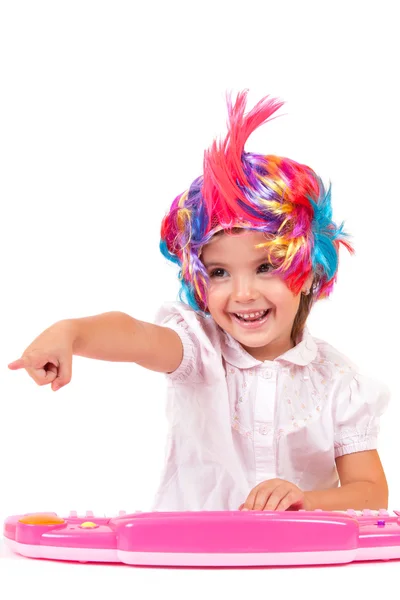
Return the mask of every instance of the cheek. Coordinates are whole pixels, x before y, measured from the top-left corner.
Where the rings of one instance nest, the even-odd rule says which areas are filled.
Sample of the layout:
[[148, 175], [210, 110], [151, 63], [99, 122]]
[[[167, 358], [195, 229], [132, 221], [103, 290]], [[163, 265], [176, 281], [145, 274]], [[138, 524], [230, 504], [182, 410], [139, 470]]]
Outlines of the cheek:
[[296, 312], [298, 308], [300, 301], [300, 295], [296, 295], [282, 282], [280, 282], [275, 285], [270, 287], [268, 297], [271, 302], [275, 305], [276, 309], [286, 312]]
[[207, 303], [208, 309], [211, 315], [215, 317], [215, 313], [225, 309], [227, 301], [227, 293], [226, 288], [224, 291], [224, 286], [218, 285], [213, 285], [211, 283], [207, 291]]
[[[209, 304], [215, 304], [219, 303], [225, 298], [226, 298], [227, 293], [226, 288], [225, 286], [216, 284], [210, 283], [209, 287], [207, 291], [207, 297]], [[224, 290], [225, 287], [225, 292]]]

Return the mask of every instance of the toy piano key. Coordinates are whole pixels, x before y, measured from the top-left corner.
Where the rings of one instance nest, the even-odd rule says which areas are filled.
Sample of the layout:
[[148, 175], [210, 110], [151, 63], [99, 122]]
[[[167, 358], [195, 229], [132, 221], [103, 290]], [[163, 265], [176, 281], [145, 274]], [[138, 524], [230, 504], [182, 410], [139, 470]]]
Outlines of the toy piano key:
[[131, 565], [190, 566], [232, 566], [303, 565], [345, 563], [356, 561], [400, 559], [400, 518], [383, 509], [379, 511], [350, 511], [340, 512], [312, 511], [245, 511], [142, 513], [126, 514], [123, 510], [115, 518], [95, 517], [89, 510], [83, 518], [74, 513], [64, 519], [55, 513], [38, 513], [9, 517], [4, 523], [4, 534], [6, 542], [12, 550], [26, 557], [87, 562], [120, 562]]

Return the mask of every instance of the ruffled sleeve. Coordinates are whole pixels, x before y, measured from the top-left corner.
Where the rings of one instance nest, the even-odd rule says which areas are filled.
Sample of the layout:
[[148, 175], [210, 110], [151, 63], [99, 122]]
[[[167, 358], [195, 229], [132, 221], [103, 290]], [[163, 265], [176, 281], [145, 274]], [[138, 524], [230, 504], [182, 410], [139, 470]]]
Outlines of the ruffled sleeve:
[[336, 399], [333, 416], [335, 431], [334, 436], [335, 458], [343, 455], [361, 451], [376, 449], [379, 430], [379, 419], [386, 409], [389, 401], [390, 395], [388, 388], [383, 384], [373, 379], [357, 373], [352, 378], [339, 392]]
[[156, 316], [155, 323], [172, 329], [177, 332], [181, 339], [183, 347], [183, 358], [179, 367], [172, 373], [167, 374], [168, 379], [175, 383], [200, 383], [209, 382], [220, 375], [221, 362], [220, 337], [215, 322], [210, 318], [204, 317], [183, 303], [178, 302], [174, 303], [166, 303], [161, 307]]

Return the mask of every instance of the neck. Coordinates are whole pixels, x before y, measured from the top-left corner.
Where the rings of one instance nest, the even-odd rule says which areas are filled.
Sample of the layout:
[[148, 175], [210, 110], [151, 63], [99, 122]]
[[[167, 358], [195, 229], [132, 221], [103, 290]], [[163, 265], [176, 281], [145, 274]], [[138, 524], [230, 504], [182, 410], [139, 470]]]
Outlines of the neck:
[[291, 338], [284, 340], [275, 340], [269, 344], [265, 346], [259, 347], [249, 347], [242, 345], [243, 348], [254, 358], [260, 361], [265, 361], [267, 360], [272, 361], [274, 360], [295, 346], [295, 345]]

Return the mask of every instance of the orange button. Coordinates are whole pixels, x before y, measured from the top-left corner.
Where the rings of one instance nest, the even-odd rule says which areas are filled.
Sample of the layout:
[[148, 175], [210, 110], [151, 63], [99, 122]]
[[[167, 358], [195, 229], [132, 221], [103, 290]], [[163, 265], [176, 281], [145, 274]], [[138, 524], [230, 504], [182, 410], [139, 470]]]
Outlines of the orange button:
[[42, 526], [51, 525], [55, 525], [64, 524], [65, 520], [55, 515], [46, 513], [39, 513], [37, 514], [28, 515], [19, 519], [19, 522], [30, 525], [37, 525]]

